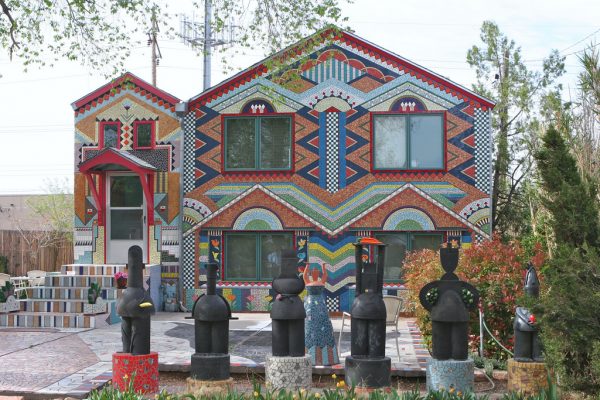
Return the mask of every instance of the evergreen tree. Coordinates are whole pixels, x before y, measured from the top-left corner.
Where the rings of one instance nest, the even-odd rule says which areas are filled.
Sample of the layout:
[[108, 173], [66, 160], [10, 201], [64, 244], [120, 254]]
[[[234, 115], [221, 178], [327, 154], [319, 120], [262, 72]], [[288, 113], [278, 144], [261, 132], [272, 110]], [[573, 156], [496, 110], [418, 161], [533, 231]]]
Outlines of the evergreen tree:
[[545, 205], [553, 216], [552, 227], [558, 244], [566, 244], [578, 247], [585, 242], [593, 246], [598, 245], [599, 230], [598, 225], [598, 208], [596, 200], [596, 192], [594, 187], [581, 178], [575, 159], [570, 153], [564, 139], [558, 130], [551, 126], [542, 139], [543, 143], [542, 147], [535, 156], [538, 163], [538, 168], [546, 194], [545, 199]]

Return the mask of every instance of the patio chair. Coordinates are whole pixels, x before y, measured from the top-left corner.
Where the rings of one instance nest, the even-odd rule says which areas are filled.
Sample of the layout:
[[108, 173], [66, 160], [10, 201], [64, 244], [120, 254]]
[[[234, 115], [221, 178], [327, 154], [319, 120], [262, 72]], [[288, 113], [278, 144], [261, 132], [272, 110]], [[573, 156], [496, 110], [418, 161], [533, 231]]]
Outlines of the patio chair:
[[398, 357], [400, 358], [399, 346], [399, 342], [398, 338], [399, 334], [398, 324], [399, 320], [399, 315], [402, 309], [403, 303], [403, 299], [397, 296], [384, 295], [383, 300], [386, 307], [386, 326], [392, 326], [394, 327], [397, 352]]
[[[386, 326], [394, 326], [396, 346], [398, 357], [400, 357], [398, 335], [399, 337], [398, 321], [399, 323], [399, 315], [402, 309], [403, 299], [396, 296], [384, 295], [383, 299], [386, 309]], [[338, 338], [338, 356], [341, 357], [341, 340], [345, 325], [346, 325], [346, 319], [349, 323], [351, 319], [351, 314], [347, 312], [343, 312], [340, 332]]]
[[38, 270], [32, 270], [27, 272], [27, 275], [29, 279], [29, 284], [31, 287], [35, 287], [44, 286], [45, 284], [45, 278], [47, 274], [47, 272], [46, 271]]

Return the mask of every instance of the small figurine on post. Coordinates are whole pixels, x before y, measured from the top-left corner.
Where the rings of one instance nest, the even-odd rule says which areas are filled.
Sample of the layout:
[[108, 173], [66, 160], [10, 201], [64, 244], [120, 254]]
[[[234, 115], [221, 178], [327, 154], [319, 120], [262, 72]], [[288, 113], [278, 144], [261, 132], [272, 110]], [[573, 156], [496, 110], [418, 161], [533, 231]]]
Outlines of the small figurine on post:
[[421, 304], [429, 311], [432, 322], [432, 359], [428, 360], [426, 375], [428, 389], [432, 390], [453, 388], [458, 391], [464, 392], [473, 390], [474, 375], [474, 363], [472, 359], [468, 359], [468, 331], [469, 311], [475, 309], [479, 301], [479, 293], [476, 288], [466, 282], [460, 280], [454, 272], [458, 264], [459, 254], [459, 248], [449, 245], [440, 249], [440, 260], [445, 273], [440, 280], [428, 283], [421, 290], [419, 296]]
[[272, 328], [272, 357], [267, 358], [265, 369], [267, 385], [274, 389], [286, 388], [290, 389], [309, 388], [312, 384], [312, 369], [309, 357], [305, 355], [304, 322], [306, 315], [302, 301], [299, 296], [305, 286], [303, 280], [299, 278], [297, 267], [298, 261], [296, 253], [293, 249], [282, 250], [280, 275], [273, 280], [272, 286], [277, 295], [271, 308]]
[[303, 277], [307, 291], [307, 295], [304, 301], [304, 306], [306, 313], [305, 335], [306, 351], [311, 358], [312, 365], [326, 366], [338, 364], [339, 360], [335, 343], [332, 324], [329, 318], [328, 312], [323, 293], [327, 279], [327, 272], [325, 264], [321, 265], [321, 278], [317, 268], [311, 268], [310, 264], [307, 264], [303, 273]]
[[125, 390], [129, 383], [126, 379], [134, 379], [134, 388], [136, 392], [151, 393], [158, 391], [158, 354], [150, 351], [150, 325], [151, 317], [155, 311], [149, 292], [144, 289], [143, 280], [143, 273], [145, 266], [143, 262], [143, 253], [140, 246], [131, 246], [128, 251], [128, 261], [127, 265], [128, 273], [127, 287], [118, 301], [117, 308], [117, 314], [123, 319], [121, 324], [123, 353], [113, 353], [113, 383], [118, 389]]
[[206, 266], [207, 280], [207, 292], [199, 297], [194, 304], [192, 316], [195, 320], [195, 352], [191, 359], [191, 376], [187, 382], [188, 392], [192, 393], [198, 397], [207, 396], [212, 396], [226, 393], [230, 388], [232, 381], [230, 377], [230, 357], [228, 353], [229, 341], [229, 321], [232, 317], [229, 303], [220, 295], [216, 294], [218, 264], [209, 262]]
[[345, 358], [345, 380], [348, 385], [367, 390], [372, 389], [390, 387], [391, 358], [385, 356], [386, 324], [386, 310], [382, 295], [385, 254], [385, 244], [373, 238], [362, 238], [359, 242], [354, 244], [355, 248], [356, 272], [356, 296], [351, 308], [351, 355]]
[[[544, 360], [542, 353], [542, 346], [540, 341], [536, 318], [527, 308], [517, 306], [514, 324], [514, 333], [515, 337], [514, 348], [514, 358], [508, 360], [508, 389], [522, 392], [526, 394], [532, 394], [536, 393], [541, 389], [547, 387], [547, 375]], [[540, 283], [535, 269], [530, 262], [526, 272], [524, 283], [524, 292], [528, 297], [537, 299], [539, 297]]]

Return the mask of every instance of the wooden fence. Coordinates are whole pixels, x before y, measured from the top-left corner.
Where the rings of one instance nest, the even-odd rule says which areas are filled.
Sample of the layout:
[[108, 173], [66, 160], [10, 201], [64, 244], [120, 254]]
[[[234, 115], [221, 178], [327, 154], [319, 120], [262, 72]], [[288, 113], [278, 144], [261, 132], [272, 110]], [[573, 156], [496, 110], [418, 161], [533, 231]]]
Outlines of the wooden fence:
[[[8, 258], [8, 273], [13, 276], [25, 276], [29, 270], [59, 271], [61, 265], [73, 263], [73, 245], [71, 241], [66, 239], [50, 246], [40, 246], [39, 242], [36, 238], [40, 236], [35, 232], [23, 232], [23, 235], [18, 231], [4, 231], [0, 230], [0, 254]], [[27, 235], [27, 240], [22, 236]]]

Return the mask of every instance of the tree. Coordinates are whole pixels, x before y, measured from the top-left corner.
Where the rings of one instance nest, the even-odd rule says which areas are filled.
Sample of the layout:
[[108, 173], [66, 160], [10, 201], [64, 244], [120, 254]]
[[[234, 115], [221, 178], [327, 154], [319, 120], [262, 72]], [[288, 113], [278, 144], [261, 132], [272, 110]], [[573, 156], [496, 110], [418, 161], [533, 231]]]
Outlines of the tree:
[[535, 156], [538, 163], [538, 168], [546, 194], [545, 199], [545, 205], [552, 215], [552, 226], [557, 244], [564, 243], [578, 248], [586, 242], [593, 246], [597, 246], [599, 233], [598, 218], [598, 209], [595, 188], [581, 178], [575, 159], [570, 153], [566, 143], [560, 132], [555, 127], [550, 127], [543, 138], [543, 147]]
[[[15, 56], [22, 59], [26, 68], [31, 65], [51, 65], [60, 59], [75, 60], [96, 70], [101, 70], [108, 74], [122, 72], [123, 66], [132, 49], [146, 40], [145, 35], [151, 28], [151, 14], [157, 15], [164, 34], [172, 38], [176, 36], [175, 29], [179, 22], [177, 17], [168, 10], [167, 2], [155, 0], [0, 0], [0, 45], [11, 57]], [[215, 32], [223, 31], [227, 22], [233, 21], [242, 24], [243, 32], [237, 43], [243, 47], [260, 48], [270, 52], [277, 50], [310, 32], [342, 20], [338, 0], [257, 0], [246, 2], [231, 0], [213, 0], [215, 17], [211, 26]]]
[[476, 70], [477, 82], [473, 87], [475, 92], [491, 99], [496, 103], [492, 116], [492, 125], [495, 132], [495, 150], [494, 177], [492, 197], [492, 228], [503, 234], [507, 233], [514, 225], [518, 224], [527, 206], [525, 201], [519, 200], [521, 185], [528, 177], [532, 164], [530, 153], [524, 150], [526, 142], [524, 135], [531, 127], [532, 118], [536, 101], [546, 88], [550, 87], [555, 79], [564, 72], [564, 59], [554, 50], [543, 62], [542, 72], [529, 71], [522, 57], [520, 47], [501, 32], [495, 22], [485, 21], [482, 26], [480, 36], [483, 46], [474, 45], [467, 53], [467, 63]]

